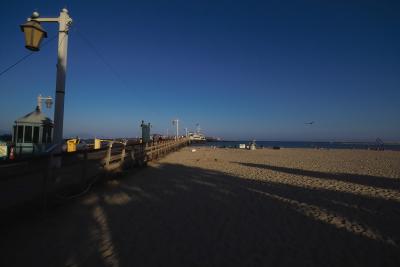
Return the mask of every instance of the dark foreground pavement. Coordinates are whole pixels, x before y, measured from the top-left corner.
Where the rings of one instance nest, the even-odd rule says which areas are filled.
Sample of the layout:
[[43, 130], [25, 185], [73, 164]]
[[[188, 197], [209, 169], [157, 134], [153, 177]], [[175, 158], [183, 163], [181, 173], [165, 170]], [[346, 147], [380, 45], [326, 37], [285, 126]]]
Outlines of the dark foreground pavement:
[[[44, 218], [40, 215], [34, 216], [21, 216], [1, 227], [1, 253], [0, 266], [268, 266], [400, 266], [400, 250], [397, 246], [351, 233], [306, 216], [288, 207], [285, 201], [267, 196], [275, 195], [306, 200], [311, 195], [323, 196], [318, 200], [309, 198], [313, 205], [326, 203], [322, 193], [307, 189], [241, 179], [218, 172], [172, 164], [151, 165], [133, 174], [128, 174], [96, 187], [85, 197], [50, 210]], [[398, 205], [386, 202], [381, 205]], [[341, 195], [329, 196], [341, 199]]]

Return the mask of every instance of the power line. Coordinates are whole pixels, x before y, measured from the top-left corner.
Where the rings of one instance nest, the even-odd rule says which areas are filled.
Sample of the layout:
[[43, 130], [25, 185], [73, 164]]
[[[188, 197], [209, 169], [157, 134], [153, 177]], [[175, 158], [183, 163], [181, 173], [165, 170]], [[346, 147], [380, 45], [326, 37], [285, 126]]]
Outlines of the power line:
[[[2, 71], [0, 72], [0, 76], [1, 76], [6, 73], [13, 68], [35, 53], [35, 52], [32, 51], [24, 56], [18, 60], [13, 64], [8, 67]], [[54, 35], [54, 36], [44, 42], [41, 47], [43, 48], [44, 47], [58, 36], [56, 35]]]
[[[74, 27], [71, 27], [78, 35], [91, 49], [102, 62], [113, 74], [121, 83], [124, 87], [129, 88], [126, 83], [119, 74], [116, 70], [104, 57], [90, 40], [89, 38], [85, 36], [82, 32], [77, 30], [76, 26], [74, 24]], [[6, 73], [25, 60], [34, 54], [35, 52], [32, 51], [19, 59], [14, 63], [0, 72], [0, 76], [4, 75]], [[59, 35], [57, 34], [52, 37], [44, 42], [41, 47], [43, 48], [56, 38]], [[65, 37], [64, 35], [64, 37], [61, 41], [61, 43], [64, 41]]]
[[27, 58], [33, 54], [35, 52], [31, 52], [27, 54], [20, 59], [16, 62], [10, 66], [6, 68], [6, 69], [1, 72], [0, 71], [0, 76], [4, 74], [11, 69]]
[[91, 48], [93, 52], [97, 55], [104, 65], [106, 65], [116, 78], [120, 81], [122, 85], [128, 89], [130, 88], [128, 87], [126, 83], [122, 77], [116, 70], [105, 58], [99, 51], [95, 46], [90, 40], [89, 38], [85, 36], [82, 32], [77, 30], [76, 25], [75, 25], [74, 29], [77, 34], [78, 32], [78, 36]]

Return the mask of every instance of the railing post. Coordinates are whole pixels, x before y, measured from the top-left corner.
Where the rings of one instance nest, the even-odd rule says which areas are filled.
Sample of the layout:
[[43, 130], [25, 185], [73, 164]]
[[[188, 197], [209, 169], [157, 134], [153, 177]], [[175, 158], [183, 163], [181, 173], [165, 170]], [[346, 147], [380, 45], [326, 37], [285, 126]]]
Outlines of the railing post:
[[136, 161], [139, 166], [143, 166], [144, 162], [145, 153], [144, 148], [145, 144], [144, 143], [140, 143], [138, 148], [138, 156], [136, 160]]
[[105, 166], [108, 171], [110, 163], [111, 157], [111, 152], [113, 144], [112, 140], [111, 142], [110, 140], [109, 144], [106, 157], [106, 162]]
[[135, 145], [132, 145], [131, 148], [131, 153], [130, 151], [132, 163], [135, 164], [136, 157], [135, 154]]
[[145, 144], [142, 144], [141, 149], [142, 152], [141, 153], [142, 155], [141, 162], [143, 166], [147, 160], [147, 143], [143, 143]]
[[153, 148], [150, 143], [147, 143], [146, 146], [146, 161], [151, 161], [152, 157], [152, 150]]
[[121, 159], [120, 166], [122, 167], [124, 163], [126, 152], [126, 146], [127, 142], [125, 140], [123, 143], [123, 146], [121, 154]]

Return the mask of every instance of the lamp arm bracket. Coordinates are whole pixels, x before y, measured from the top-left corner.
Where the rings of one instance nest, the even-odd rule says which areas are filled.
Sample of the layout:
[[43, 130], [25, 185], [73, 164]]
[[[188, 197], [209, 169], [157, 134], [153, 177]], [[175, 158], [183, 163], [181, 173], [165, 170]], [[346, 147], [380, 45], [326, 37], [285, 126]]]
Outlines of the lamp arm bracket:
[[30, 21], [45, 22], [56, 22], [56, 23], [60, 22], [60, 18], [44, 18], [41, 17], [37, 18], [29, 18], [26, 20]]

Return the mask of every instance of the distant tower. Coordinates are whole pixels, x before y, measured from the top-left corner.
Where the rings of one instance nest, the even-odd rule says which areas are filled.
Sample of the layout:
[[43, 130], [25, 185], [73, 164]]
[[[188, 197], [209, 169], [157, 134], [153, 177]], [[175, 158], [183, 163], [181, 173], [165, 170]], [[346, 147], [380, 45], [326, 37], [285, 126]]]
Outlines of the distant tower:
[[150, 132], [151, 124], [149, 123], [145, 124], [143, 120], [142, 121], [142, 122], [140, 126], [141, 126], [142, 130], [142, 142], [145, 143], [150, 142]]
[[179, 119], [174, 119], [172, 122], [172, 124], [176, 126], [176, 139], [178, 139], [179, 133]]

